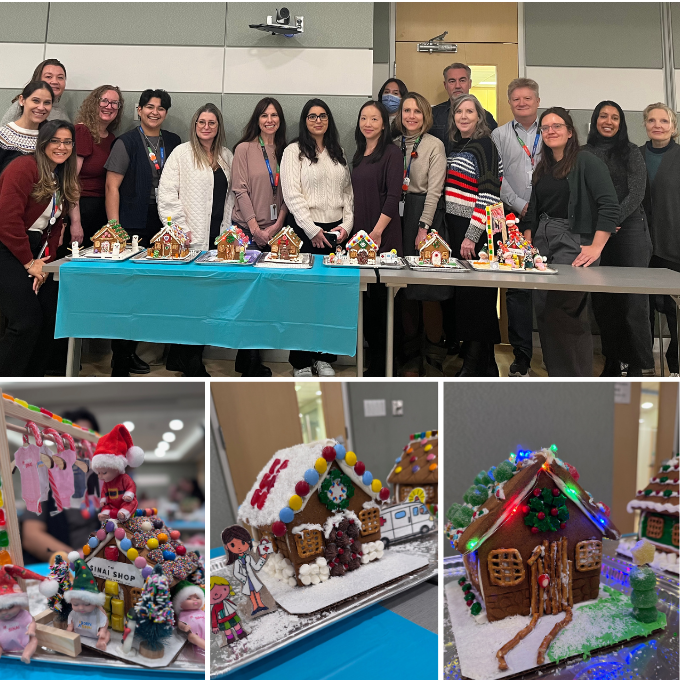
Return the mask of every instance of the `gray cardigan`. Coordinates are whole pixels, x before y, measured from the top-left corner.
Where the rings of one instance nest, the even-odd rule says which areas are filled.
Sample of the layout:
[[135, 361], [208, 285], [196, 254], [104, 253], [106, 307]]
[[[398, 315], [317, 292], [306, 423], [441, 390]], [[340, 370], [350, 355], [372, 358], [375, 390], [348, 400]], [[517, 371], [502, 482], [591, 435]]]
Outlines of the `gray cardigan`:
[[[661, 258], [676, 263], [680, 263], [680, 228], [678, 221], [680, 214], [680, 146], [671, 140], [672, 147], [665, 152], [653, 183], [648, 181], [647, 190], [643, 204], [648, 217], [654, 255]], [[644, 159], [646, 158], [645, 145], [639, 148]]]

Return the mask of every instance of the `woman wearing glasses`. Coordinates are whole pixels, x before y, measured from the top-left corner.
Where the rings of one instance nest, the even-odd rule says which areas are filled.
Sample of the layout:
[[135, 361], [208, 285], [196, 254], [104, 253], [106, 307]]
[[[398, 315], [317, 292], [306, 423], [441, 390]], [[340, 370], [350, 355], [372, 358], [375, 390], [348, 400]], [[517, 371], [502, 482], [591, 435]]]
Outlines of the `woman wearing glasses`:
[[75, 154], [73, 156], [74, 129], [71, 123], [57, 120], [47, 122], [40, 128], [34, 153], [14, 160], [0, 177], [0, 214], [4, 217], [0, 223], [0, 298], [7, 328], [0, 342], [0, 376], [44, 376], [52, 350], [57, 301], [57, 285], [51, 277], [43, 272], [43, 265], [54, 258], [61, 233], [63, 213], [78, 201], [79, 191]]
[[[561, 107], [553, 107], [543, 112], [538, 122], [543, 144], [542, 156], [534, 171], [532, 194], [523, 224], [526, 234], [530, 230], [533, 242], [543, 256], [547, 256], [549, 264], [570, 264], [574, 266], [597, 266], [603, 248], [620, 223], [620, 211], [617, 195], [609, 172], [604, 162], [592, 154], [580, 151], [577, 133], [568, 111]], [[593, 377], [593, 346], [587, 310], [587, 292], [534, 291], [534, 301], [544, 361], [550, 376]]]
[[[199, 108], [193, 116], [190, 127], [190, 140], [176, 147], [168, 158], [158, 187], [158, 215], [163, 222], [169, 215], [177, 225], [190, 232], [192, 248], [199, 250], [210, 250], [220, 232], [231, 224], [233, 197], [230, 186], [233, 155], [225, 145], [224, 125], [220, 109], [211, 103], [207, 103]], [[186, 377], [209, 377], [202, 362], [203, 346], [173, 345], [167, 360], [167, 369], [181, 371]]]
[[[332, 114], [326, 103], [319, 99], [312, 99], [305, 104], [300, 117], [298, 138], [284, 150], [281, 166], [281, 180], [284, 200], [289, 209], [289, 224], [303, 241], [302, 252], [321, 254], [326, 254], [335, 249], [336, 239], [338, 244], [342, 243], [352, 231], [354, 200], [349, 169], [341, 146]], [[320, 376], [324, 377], [336, 375], [330, 363], [336, 359], [333, 355], [291, 350], [289, 360], [293, 367], [295, 376], [306, 377], [312, 376], [314, 371]]]
[[74, 240], [88, 248], [91, 244], [91, 238], [107, 221], [105, 203], [106, 163], [115, 139], [114, 132], [118, 127], [122, 116], [124, 100], [119, 87], [109, 85], [102, 85], [91, 92], [84, 100], [77, 114], [75, 130], [78, 175], [81, 185], [81, 197], [78, 205], [73, 207], [70, 217], [70, 236], [65, 235], [64, 242], [66, 247]]

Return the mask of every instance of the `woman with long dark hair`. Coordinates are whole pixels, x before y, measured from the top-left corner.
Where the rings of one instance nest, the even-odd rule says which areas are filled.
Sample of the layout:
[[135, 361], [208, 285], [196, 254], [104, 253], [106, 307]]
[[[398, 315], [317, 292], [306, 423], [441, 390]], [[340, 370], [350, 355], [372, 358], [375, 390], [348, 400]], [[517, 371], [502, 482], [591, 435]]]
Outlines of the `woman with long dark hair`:
[[[590, 153], [581, 153], [575, 127], [568, 111], [561, 107], [553, 107], [543, 112], [538, 121], [543, 143], [542, 156], [534, 171], [531, 197], [523, 225], [525, 231], [530, 230], [534, 244], [549, 263], [588, 267], [598, 265], [603, 248], [620, 222], [620, 209], [615, 189], [609, 172], [604, 162]], [[587, 311], [587, 292], [537, 291], [533, 295], [544, 362], [550, 376], [591, 377], [593, 352], [592, 337]]]
[[[327, 104], [321, 99], [311, 99], [304, 106], [300, 117], [298, 138], [285, 148], [281, 164], [281, 180], [284, 200], [289, 210], [288, 223], [302, 240], [302, 252], [327, 254], [334, 250], [336, 243], [342, 243], [352, 231], [354, 202], [350, 174], [331, 111]], [[290, 352], [289, 360], [293, 367], [295, 376], [306, 377], [312, 376], [314, 370], [321, 377], [335, 376], [335, 372], [330, 364], [336, 358], [332, 355], [294, 350]]]
[[382, 86], [378, 92], [378, 99], [385, 107], [389, 114], [389, 122], [391, 125], [397, 115], [397, 111], [402, 100], [408, 92], [408, 88], [402, 80], [395, 78], [389, 78]]
[[57, 286], [52, 277], [42, 271], [44, 264], [54, 259], [62, 230], [62, 216], [79, 198], [76, 159], [73, 153], [75, 134], [73, 125], [66, 121], [47, 121], [40, 129], [34, 154], [15, 159], [0, 176], [0, 305], [6, 321], [6, 330], [0, 342], [0, 376], [44, 376], [52, 350], [57, 301]]
[[48, 117], [51, 111], [54, 96], [50, 85], [43, 81], [30, 81], [18, 97], [18, 112], [17, 119], [0, 127], [0, 174], [12, 160], [20, 156], [34, 152], [38, 135], [38, 128]]
[[[652, 252], [652, 245], [642, 204], [646, 185], [646, 168], [640, 150], [629, 140], [624, 112], [615, 101], [602, 101], [595, 108], [592, 115], [587, 143], [583, 148], [606, 163], [615, 188], [621, 211], [619, 225], [602, 250], [600, 264], [604, 266], [648, 267]], [[621, 376], [621, 363], [628, 363], [627, 376], [642, 376], [642, 368], [653, 368], [652, 336], [649, 324], [649, 297], [644, 295], [592, 293], [593, 310], [599, 327], [603, 354], [606, 360], [602, 376]]]
[[[361, 230], [365, 231], [379, 247], [379, 253], [395, 250], [398, 255], [402, 255], [402, 239], [399, 206], [402, 182], [401, 154], [392, 141], [389, 126], [389, 113], [382, 103], [375, 101], [367, 101], [360, 110], [355, 131], [356, 151], [353, 158], [352, 183], [354, 195], [354, 224], [352, 235]], [[369, 368], [365, 375], [372, 376], [385, 376], [386, 308], [387, 292], [383, 283], [370, 284], [364, 296], [364, 334], [369, 345]]]

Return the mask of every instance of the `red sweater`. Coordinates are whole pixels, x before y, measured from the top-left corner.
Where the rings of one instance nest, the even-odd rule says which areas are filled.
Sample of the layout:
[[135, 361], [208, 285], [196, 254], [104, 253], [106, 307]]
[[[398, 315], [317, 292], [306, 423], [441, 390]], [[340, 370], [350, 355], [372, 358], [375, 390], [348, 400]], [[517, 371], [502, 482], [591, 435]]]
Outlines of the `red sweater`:
[[[39, 176], [36, 160], [33, 154], [14, 159], [0, 175], [0, 240], [24, 266], [33, 259], [29, 243], [28, 231], [48, 206], [50, 198], [38, 204], [31, 196], [34, 186], [38, 182]], [[53, 227], [49, 239], [50, 260], [54, 259], [62, 229], [62, 216], [60, 216]], [[44, 240], [46, 231], [43, 235]]]

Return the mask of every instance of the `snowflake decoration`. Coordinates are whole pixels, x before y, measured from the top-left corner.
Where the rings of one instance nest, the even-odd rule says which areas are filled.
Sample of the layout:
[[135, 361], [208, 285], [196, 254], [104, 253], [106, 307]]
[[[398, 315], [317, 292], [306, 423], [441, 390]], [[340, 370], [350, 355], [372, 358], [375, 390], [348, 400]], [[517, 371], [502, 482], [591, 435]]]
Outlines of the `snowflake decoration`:
[[348, 507], [350, 498], [354, 496], [354, 488], [348, 476], [338, 469], [334, 469], [328, 475], [321, 485], [321, 489], [319, 495], [321, 502], [331, 511], [343, 510]]

